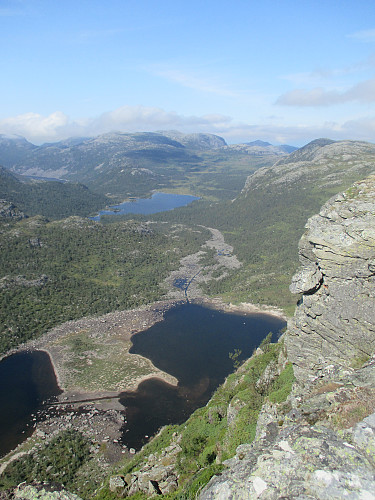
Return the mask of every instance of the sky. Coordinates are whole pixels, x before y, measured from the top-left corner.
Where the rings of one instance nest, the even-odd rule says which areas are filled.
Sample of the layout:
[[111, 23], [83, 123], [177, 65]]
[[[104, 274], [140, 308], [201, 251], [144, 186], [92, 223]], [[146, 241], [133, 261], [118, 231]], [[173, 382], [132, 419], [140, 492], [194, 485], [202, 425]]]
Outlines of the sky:
[[86, 137], [114, 131], [128, 132], [172, 130], [218, 134], [230, 144], [262, 140], [277, 144], [303, 145], [321, 136], [336, 140], [347, 139], [375, 142], [375, 3], [365, 0], [256, 0], [90, 0], [0, 0], [0, 134], [23, 136], [35, 144], [57, 141], [74, 136]]

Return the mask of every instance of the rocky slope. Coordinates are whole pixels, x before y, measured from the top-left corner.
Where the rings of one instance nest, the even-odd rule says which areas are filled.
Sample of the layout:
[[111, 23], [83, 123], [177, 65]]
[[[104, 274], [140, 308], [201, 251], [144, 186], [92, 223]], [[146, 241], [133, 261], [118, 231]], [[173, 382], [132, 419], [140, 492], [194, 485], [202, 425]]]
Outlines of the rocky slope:
[[161, 131], [160, 133], [165, 136], [177, 141], [186, 147], [191, 149], [203, 151], [209, 150], [216, 149], [226, 146], [226, 142], [222, 137], [212, 134], [194, 133], [186, 134], [174, 130], [170, 131]]
[[375, 355], [374, 261], [375, 253], [375, 176], [373, 175], [325, 204], [319, 214], [308, 221], [307, 230], [300, 243], [300, 257], [302, 268], [293, 278], [292, 291], [303, 294], [294, 318], [289, 322], [285, 340], [289, 359], [294, 365], [297, 382], [286, 406], [265, 403], [258, 421], [257, 438], [253, 443], [239, 446], [235, 457], [223, 463], [228, 467], [220, 476], [215, 476], [201, 493], [199, 499], [266, 499], [289, 498], [310, 499], [375, 498], [375, 412]]
[[244, 194], [258, 186], [263, 187], [265, 183], [272, 187], [283, 189], [296, 183], [302, 182], [306, 185], [313, 180], [315, 188], [323, 188], [340, 186], [344, 179], [353, 178], [352, 183], [360, 176], [364, 177], [374, 170], [375, 145], [370, 143], [357, 141], [334, 141], [327, 139], [317, 139], [276, 162], [272, 168], [262, 168], [248, 178], [244, 188]]

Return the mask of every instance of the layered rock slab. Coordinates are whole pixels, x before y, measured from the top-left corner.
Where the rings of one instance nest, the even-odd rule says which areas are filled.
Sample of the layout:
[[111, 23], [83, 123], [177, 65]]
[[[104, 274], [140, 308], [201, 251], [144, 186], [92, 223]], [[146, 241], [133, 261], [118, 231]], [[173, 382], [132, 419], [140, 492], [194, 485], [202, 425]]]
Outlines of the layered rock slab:
[[294, 364], [296, 377], [305, 380], [315, 378], [328, 370], [330, 365], [339, 366], [346, 369], [356, 368], [369, 359], [375, 349], [375, 174], [356, 184], [351, 189], [330, 199], [322, 208], [319, 214], [309, 219], [306, 232], [301, 239], [299, 246], [299, 252], [302, 269], [294, 276], [290, 290], [295, 293], [303, 293], [294, 317], [288, 324], [289, 333], [286, 339], [289, 360]]

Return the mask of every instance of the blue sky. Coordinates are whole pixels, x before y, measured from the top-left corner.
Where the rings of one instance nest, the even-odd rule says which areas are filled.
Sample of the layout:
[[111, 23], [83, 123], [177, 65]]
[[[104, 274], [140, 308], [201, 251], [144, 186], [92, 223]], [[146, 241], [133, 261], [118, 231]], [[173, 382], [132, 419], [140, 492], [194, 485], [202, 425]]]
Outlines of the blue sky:
[[20, 134], [35, 143], [58, 140], [77, 135], [90, 136], [115, 130], [127, 132], [176, 129], [185, 132], [208, 132], [223, 136], [228, 143], [247, 142], [257, 139], [300, 146], [318, 137], [375, 141], [375, 5], [370, 1], [318, 1], [190, 0], [125, 0], [89, 1], [0, 0], [1, 79], [0, 134]]

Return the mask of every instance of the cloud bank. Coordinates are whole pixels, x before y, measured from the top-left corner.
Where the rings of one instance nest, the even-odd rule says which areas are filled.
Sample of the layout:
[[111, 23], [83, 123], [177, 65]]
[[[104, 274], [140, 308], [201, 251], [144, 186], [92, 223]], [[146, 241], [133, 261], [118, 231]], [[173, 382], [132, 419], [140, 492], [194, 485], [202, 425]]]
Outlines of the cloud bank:
[[28, 113], [0, 120], [0, 134], [7, 134], [20, 135], [33, 142], [39, 143], [49, 141], [56, 141], [74, 136], [93, 136], [117, 130], [123, 132], [152, 131], [175, 128], [186, 132], [207, 131], [211, 129], [220, 129], [224, 127], [230, 122], [232, 118], [219, 114], [214, 114], [199, 116], [184, 116], [155, 107], [135, 106], [123, 106], [112, 111], [103, 113], [97, 117], [72, 120], [61, 111], [57, 111], [47, 116], [35, 113]]
[[369, 43], [375, 42], [375, 29], [371, 29], [367, 30], [362, 30], [348, 35], [348, 38], [350, 38], [358, 40], [362, 42]]
[[[187, 116], [155, 107], [137, 106], [123, 106], [93, 118], [85, 118], [77, 120], [72, 120], [61, 111], [57, 111], [47, 116], [35, 113], [28, 113], [0, 120], [0, 134], [22, 136], [35, 144], [40, 144], [46, 142], [54, 142], [71, 137], [88, 137], [114, 131], [127, 132], [168, 130], [175, 129], [185, 133], [199, 132], [216, 134], [225, 138], [228, 143], [234, 143], [247, 142], [258, 139], [266, 140], [274, 144], [289, 144], [301, 146], [318, 137], [326, 137], [337, 140], [343, 139], [364, 140], [373, 142], [375, 137], [375, 117], [365, 117], [340, 123], [334, 122], [322, 122], [321, 124], [308, 126], [300, 124], [290, 125], [283, 123], [281, 118], [271, 116], [266, 124], [254, 124], [235, 121], [231, 117], [219, 114], [214, 114], [198, 116]], [[366, 90], [369, 99], [375, 99], [371, 94], [374, 90], [372, 83]], [[323, 99], [318, 94], [315, 99]]]

